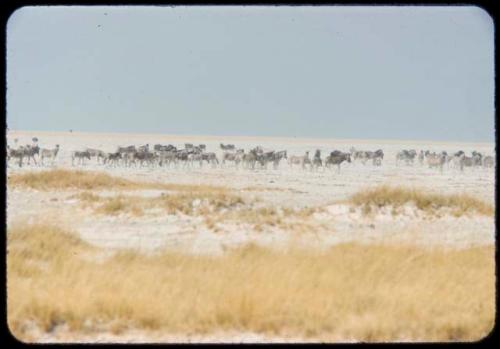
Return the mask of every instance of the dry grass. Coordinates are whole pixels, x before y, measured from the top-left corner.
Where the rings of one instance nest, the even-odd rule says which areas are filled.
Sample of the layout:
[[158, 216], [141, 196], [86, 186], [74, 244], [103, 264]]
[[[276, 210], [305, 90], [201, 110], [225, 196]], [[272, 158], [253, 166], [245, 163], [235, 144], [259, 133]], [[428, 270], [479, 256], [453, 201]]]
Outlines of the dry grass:
[[229, 209], [245, 203], [242, 198], [225, 190], [209, 190], [202, 189], [194, 191], [189, 191], [177, 193], [165, 193], [157, 197], [146, 197], [126, 195], [119, 195], [110, 197], [100, 196], [87, 192], [73, 195], [82, 201], [84, 207], [89, 206], [93, 207], [95, 212], [100, 214], [111, 215], [122, 214], [143, 215], [145, 211], [153, 209], [161, 209], [168, 214], [173, 214], [182, 213], [188, 215], [207, 214]]
[[315, 212], [319, 212], [323, 209], [319, 207], [293, 209], [289, 208], [263, 207], [246, 206], [237, 210], [232, 210], [224, 212], [218, 215], [212, 215], [206, 218], [211, 222], [217, 222], [230, 221], [240, 223], [251, 224], [256, 231], [263, 231], [265, 227], [277, 227], [283, 230], [298, 232], [303, 232], [314, 229], [314, 225], [310, 225], [308, 221]]
[[110, 175], [103, 172], [77, 170], [55, 169], [49, 170], [8, 175], [8, 185], [13, 187], [24, 188], [29, 188], [39, 190], [65, 189], [100, 190], [125, 190], [148, 189], [161, 189], [177, 191], [217, 191], [226, 190], [226, 188], [206, 185], [191, 185], [134, 181]]
[[269, 207], [255, 207], [252, 203], [246, 202], [239, 196], [225, 190], [200, 190], [196, 191], [166, 194], [156, 197], [148, 197], [121, 195], [107, 197], [94, 194], [90, 192], [84, 192], [70, 196], [81, 200], [83, 207], [92, 207], [95, 213], [107, 215], [127, 214], [135, 216], [141, 216], [153, 209], [158, 209], [167, 214], [203, 215], [207, 228], [219, 231], [218, 224], [228, 222], [250, 224], [257, 231], [263, 231], [265, 227], [277, 227], [289, 231], [307, 231], [313, 229], [313, 225], [307, 222], [315, 212], [322, 211], [320, 207], [303, 208], [297, 209]]
[[249, 245], [229, 252], [221, 256], [196, 256], [166, 251], [157, 255], [144, 255], [129, 251], [121, 252], [103, 261], [94, 261], [87, 256], [100, 252], [71, 235], [49, 226], [12, 227], [8, 232], [7, 279], [8, 300], [7, 304], [9, 329], [20, 339], [29, 340], [25, 325], [27, 321], [33, 321], [47, 332], [65, 323], [74, 331], [91, 331], [104, 328], [117, 332], [133, 327], [163, 331], [167, 333], [205, 333], [220, 330], [236, 330], [320, 338], [324, 340], [353, 339], [367, 341], [417, 340], [422, 341], [479, 340], [493, 328], [495, 313], [495, 289], [494, 250], [493, 246], [471, 248], [464, 250], [436, 250], [405, 246], [344, 244], [322, 252], [294, 248], [280, 252]]
[[[412, 203], [419, 209], [429, 213], [435, 213], [441, 209], [449, 209], [453, 215], [460, 216], [466, 213], [476, 212], [482, 215], [490, 216], [494, 216], [494, 207], [491, 205], [466, 194], [448, 194], [450, 195], [428, 193], [422, 190], [398, 187], [380, 186], [375, 188], [361, 191], [352, 196], [350, 200], [353, 204], [363, 207], [363, 212], [367, 213], [371, 212], [372, 207], [377, 207], [392, 206], [396, 208], [400, 207], [408, 203]], [[392, 209], [393, 214], [397, 214], [397, 210]]]

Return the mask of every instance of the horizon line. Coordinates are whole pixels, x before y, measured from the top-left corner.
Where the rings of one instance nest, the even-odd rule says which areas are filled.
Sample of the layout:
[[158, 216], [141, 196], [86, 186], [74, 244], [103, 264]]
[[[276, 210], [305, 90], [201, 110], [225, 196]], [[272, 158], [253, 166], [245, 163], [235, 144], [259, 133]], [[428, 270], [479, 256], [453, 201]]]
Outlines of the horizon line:
[[153, 135], [165, 137], [174, 137], [179, 138], [186, 137], [190, 138], [198, 137], [217, 138], [215, 137], [225, 138], [252, 138], [271, 139], [275, 138], [282, 139], [318, 140], [339, 141], [359, 141], [374, 142], [381, 141], [398, 143], [401, 142], [420, 142], [447, 143], [469, 143], [476, 144], [480, 143], [489, 144], [496, 144], [496, 140], [492, 141], [473, 141], [451, 140], [414, 139], [378, 138], [343, 138], [311, 137], [282, 136], [234, 135], [223, 135], [201, 134], [174, 134], [154, 132], [143, 132], [135, 133], [123, 131], [116, 131], [112, 132], [102, 131], [60, 131], [38, 130], [21, 130], [5, 129], [5, 134], [13, 132], [21, 132], [31, 133], [35, 132], [50, 133], [86, 134], [100, 134], [123, 135]]

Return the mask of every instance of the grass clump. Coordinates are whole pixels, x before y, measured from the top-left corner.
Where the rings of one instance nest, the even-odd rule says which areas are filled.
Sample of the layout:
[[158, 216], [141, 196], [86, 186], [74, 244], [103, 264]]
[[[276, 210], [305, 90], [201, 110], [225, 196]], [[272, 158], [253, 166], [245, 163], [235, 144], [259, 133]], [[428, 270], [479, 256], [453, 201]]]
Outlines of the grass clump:
[[460, 216], [466, 213], [475, 212], [482, 215], [493, 216], [494, 212], [493, 206], [469, 195], [465, 194], [439, 194], [429, 193], [419, 189], [398, 187], [380, 186], [375, 188], [362, 191], [355, 194], [350, 198], [350, 202], [358, 206], [362, 207], [363, 213], [367, 214], [371, 212], [372, 207], [379, 207], [390, 206], [396, 208], [412, 202], [417, 208], [428, 213], [434, 213], [443, 208], [450, 209], [452, 214], [456, 216]]
[[262, 231], [267, 227], [276, 227], [284, 230], [291, 231], [304, 232], [313, 229], [313, 226], [308, 223], [309, 218], [316, 212], [322, 211], [320, 207], [293, 209], [285, 207], [280, 208], [267, 206], [259, 207], [248, 205], [238, 209], [234, 209], [215, 215], [207, 216], [206, 221], [208, 228], [214, 227], [214, 222], [227, 222], [242, 223], [252, 225], [256, 231]]
[[49, 170], [9, 175], [8, 184], [14, 187], [28, 188], [40, 190], [61, 189], [82, 189], [86, 190], [95, 189], [136, 189], [139, 185], [139, 183], [99, 172], [78, 170], [54, 169]]
[[365, 245], [352, 243], [339, 245], [322, 252], [292, 247], [285, 251], [272, 250], [252, 244], [231, 250], [220, 256], [192, 255], [169, 251], [147, 256], [133, 251], [122, 251], [100, 262], [81, 256], [85, 253], [96, 253], [101, 249], [89, 246], [74, 236], [54, 227], [35, 225], [9, 228], [7, 250], [7, 313], [9, 328], [20, 340], [29, 336], [24, 326], [27, 321], [33, 322], [48, 332], [59, 324], [66, 324], [74, 331], [96, 331], [102, 328], [119, 332], [127, 328], [152, 329], [170, 333], [204, 333], [220, 331], [249, 331], [268, 334], [293, 333], [298, 336], [318, 338], [325, 341], [337, 339], [371, 341], [415, 340], [420, 341], [478, 340], [492, 329], [495, 316], [495, 277], [494, 250], [493, 246], [469, 248], [464, 250], [443, 250], [395, 245]]
[[180, 191], [216, 191], [223, 190], [226, 188], [206, 185], [192, 185], [150, 182], [135, 181], [109, 175], [103, 172], [78, 170], [56, 169], [46, 170], [33, 172], [14, 174], [8, 176], [8, 185], [13, 187], [34, 189], [39, 190], [68, 189], [97, 190], [126, 190], [149, 189], [160, 189]]
[[84, 192], [75, 196], [82, 201], [83, 207], [92, 206], [96, 213], [108, 215], [126, 214], [141, 215], [152, 209], [161, 209], [168, 214], [173, 214], [182, 213], [188, 215], [209, 214], [215, 212], [220, 212], [244, 204], [244, 200], [240, 197], [224, 190], [203, 190], [174, 193], [165, 193], [156, 197], [145, 197], [129, 195], [121, 195], [109, 197], [95, 195]]

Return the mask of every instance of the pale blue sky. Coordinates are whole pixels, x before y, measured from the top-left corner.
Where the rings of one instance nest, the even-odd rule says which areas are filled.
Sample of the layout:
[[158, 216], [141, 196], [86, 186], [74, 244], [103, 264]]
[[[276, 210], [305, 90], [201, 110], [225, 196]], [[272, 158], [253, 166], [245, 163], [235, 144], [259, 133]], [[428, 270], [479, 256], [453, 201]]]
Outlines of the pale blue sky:
[[73, 7], [25, 7], [12, 14], [7, 26], [7, 126], [13, 130], [34, 130], [155, 133], [205, 135], [235, 135], [340, 138], [494, 141], [494, 26], [491, 17], [479, 7], [146, 7]]

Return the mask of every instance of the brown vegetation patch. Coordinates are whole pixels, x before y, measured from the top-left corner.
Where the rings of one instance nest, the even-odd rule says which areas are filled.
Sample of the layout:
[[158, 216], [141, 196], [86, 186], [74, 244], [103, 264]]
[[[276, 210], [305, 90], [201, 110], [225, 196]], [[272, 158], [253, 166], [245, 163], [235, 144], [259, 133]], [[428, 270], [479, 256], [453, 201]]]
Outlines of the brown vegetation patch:
[[127, 214], [139, 217], [153, 209], [161, 208], [166, 214], [176, 214], [180, 213], [191, 216], [200, 215], [204, 216], [204, 220], [207, 227], [215, 231], [219, 231], [219, 224], [226, 222], [243, 223], [252, 225], [256, 231], [261, 231], [266, 227], [277, 227], [289, 231], [304, 231], [314, 228], [308, 221], [314, 213], [323, 210], [319, 207], [309, 207], [296, 209], [269, 207], [255, 207], [255, 202], [247, 202], [237, 195], [225, 190], [201, 190], [197, 191], [165, 193], [157, 197], [145, 197], [129, 195], [101, 196], [88, 192], [84, 192], [71, 196], [80, 200], [83, 207], [92, 207], [95, 213], [107, 215]]
[[103, 172], [77, 170], [55, 169], [40, 171], [8, 175], [8, 185], [13, 187], [37, 189], [38, 190], [68, 189], [97, 190], [125, 190], [148, 189], [161, 189], [179, 191], [214, 191], [223, 190], [226, 188], [206, 185], [191, 185], [164, 183], [134, 181], [114, 176], [109, 175]]
[[129, 328], [153, 329], [173, 333], [205, 333], [224, 330], [248, 331], [269, 334], [291, 333], [326, 340], [340, 338], [368, 341], [414, 340], [418, 341], [479, 340], [493, 328], [495, 315], [495, 272], [493, 247], [478, 247], [461, 250], [444, 250], [392, 245], [364, 245], [351, 243], [335, 246], [323, 252], [293, 248], [286, 251], [269, 250], [252, 244], [229, 251], [221, 256], [197, 256], [167, 251], [152, 256], [124, 250], [100, 262], [81, 257], [83, 252], [99, 251], [73, 236], [53, 227], [35, 225], [9, 228], [7, 246], [7, 311], [9, 328], [19, 340], [29, 338], [25, 326], [26, 322], [33, 322], [49, 333], [56, 325], [67, 324], [71, 331], [92, 331], [106, 328], [117, 332]]
[[474, 212], [482, 215], [493, 216], [494, 210], [493, 206], [478, 199], [466, 194], [439, 194], [429, 193], [422, 190], [398, 187], [380, 186], [375, 188], [361, 191], [351, 196], [350, 202], [358, 206], [362, 207], [363, 213], [367, 214], [370, 213], [373, 207], [378, 208], [389, 206], [393, 207], [392, 214], [398, 214], [397, 208], [409, 203], [413, 203], [417, 208], [428, 213], [434, 214], [441, 209], [449, 209], [453, 215], [460, 216], [466, 213]]
[[124, 214], [142, 215], [146, 211], [156, 208], [163, 209], [165, 213], [170, 214], [182, 213], [188, 215], [206, 214], [227, 209], [244, 204], [243, 198], [224, 190], [202, 190], [193, 191], [165, 193], [157, 197], [145, 197], [129, 195], [119, 195], [110, 197], [100, 196], [86, 192], [81, 193], [74, 196], [82, 201], [84, 207], [89, 206], [93, 207], [96, 213], [109, 215]]

